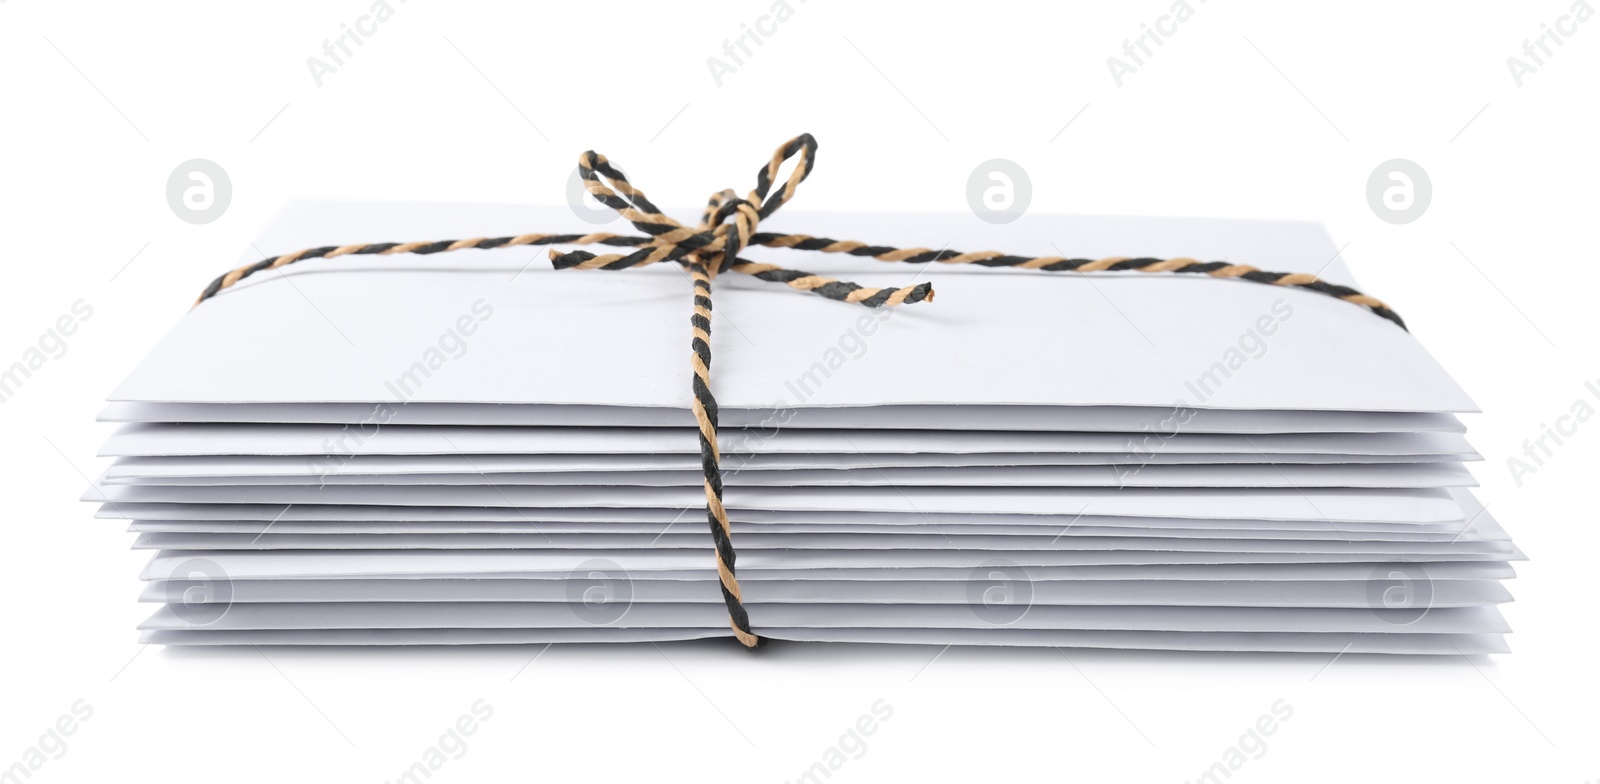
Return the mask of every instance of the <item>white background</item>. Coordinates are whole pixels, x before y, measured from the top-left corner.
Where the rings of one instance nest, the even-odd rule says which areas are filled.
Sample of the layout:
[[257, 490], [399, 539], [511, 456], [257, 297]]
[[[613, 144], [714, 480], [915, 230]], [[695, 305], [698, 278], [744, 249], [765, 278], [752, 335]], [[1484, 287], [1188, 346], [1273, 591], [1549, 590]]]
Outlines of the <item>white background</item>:
[[[1597, 778], [1594, 479], [1600, 423], [1586, 424], [1518, 487], [1505, 462], [1581, 397], [1595, 377], [1595, 77], [1600, 71], [1600, 21], [1588, 20], [1518, 87], [1505, 61], [1569, 10], [1570, 2], [1283, 4], [1209, 0], [1118, 87], [1105, 62], [1170, 8], [1169, 0], [1098, 5], [793, 2], [794, 15], [718, 87], [705, 61], [769, 9], [770, 2], [473, 4], [394, 0], [395, 14], [318, 87], [305, 61], [369, 9], [370, 0], [278, 4], [5, 2], [0, 3], [0, 214], [6, 282], [0, 289], [0, 364], [15, 362], [79, 298], [94, 308], [67, 348], [0, 406], [8, 513], [0, 587], [5, 599], [0, 766], [11, 766], [80, 698], [95, 712], [30, 782], [180, 779], [386, 781], [404, 772], [480, 697], [495, 713], [433, 779], [683, 778], [782, 782], [804, 773], [880, 698], [894, 714], [832, 778], [843, 781], [935, 779], [1187, 781], [1202, 773], [1280, 698], [1294, 713], [1234, 781], [1584, 781]], [[300, 197], [559, 203], [578, 152], [593, 147], [621, 162], [659, 204], [696, 204], [719, 187], [743, 188], [774, 144], [804, 129], [821, 139], [820, 165], [795, 204], [804, 209], [966, 210], [967, 175], [988, 158], [1013, 159], [1031, 173], [1034, 211], [1324, 219], [1367, 290], [1394, 304], [1487, 413], [1469, 418], [1484, 499], [1532, 558], [1512, 585], [1513, 654], [1476, 661], [960, 650], [775, 647], [755, 656], [727, 645], [588, 649], [444, 652], [170, 652], [136, 645], [138, 555], [118, 522], [95, 521], [76, 499], [99, 469], [97, 403], [285, 200]], [[1430, 173], [1434, 197], [1419, 221], [1399, 226], [1379, 220], [1365, 198], [1368, 175], [1389, 158], [1410, 158]], [[165, 198], [168, 174], [192, 157], [220, 163], [234, 187], [227, 213], [205, 226], [179, 221]], [[329, 242], [433, 238], [339, 237]]]

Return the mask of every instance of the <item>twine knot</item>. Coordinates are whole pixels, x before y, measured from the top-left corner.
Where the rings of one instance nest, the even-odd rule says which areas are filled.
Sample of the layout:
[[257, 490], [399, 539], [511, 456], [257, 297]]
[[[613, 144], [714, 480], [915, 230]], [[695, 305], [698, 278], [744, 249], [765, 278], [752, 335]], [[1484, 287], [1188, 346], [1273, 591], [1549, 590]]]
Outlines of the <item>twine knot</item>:
[[[740, 250], [748, 245], [761, 219], [772, 214], [791, 198], [798, 184], [808, 177], [817, 143], [809, 134], [802, 134], [784, 145], [758, 173], [756, 188], [741, 200], [731, 188], [716, 192], [709, 198], [698, 226], [687, 227], [663, 213], [603, 155], [590, 150], [579, 157], [579, 174], [589, 195], [613, 210], [650, 238], [636, 250], [627, 254], [597, 255], [583, 251], [550, 251], [550, 258], [556, 269], [590, 269], [621, 270], [671, 260], [688, 266], [696, 261], [704, 262], [712, 277], [733, 265]], [[769, 197], [770, 188], [785, 160], [800, 155], [785, 187]]]
[[[932, 283], [895, 288], [869, 288], [819, 275], [741, 259], [738, 254], [750, 245], [766, 245], [832, 252], [857, 252], [868, 245], [795, 235], [757, 233], [758, 225], [788, 202], [813, 168], [818, 142], [809, 134], [802, 134], [781, 145], [757, 173], [755, 188], [742, 199], [730, 188], [711, 194], [697, 226], [687, 227], [662, 212], [603, 155], [590, 150], [579, 157], [579, 173], [587, 192], [645, 234], [629, 243], [614, 241], [603, 244], [633, 244], [632, 252], [597, 255], [583, 250], [561, 251], [552, 248], [549, 255], [555, 269], [620, 271], [662, 262], [675, 262], [692, 271], [703, 264], [708, 278], [732, 270], [830, 298], [873, 307], [890, 306], [933, 300]], [[783, 164], [793, 157], [795, 165], [780, 189], [772, 190]], [[946, 252], [942, 261], [960, 254]]]

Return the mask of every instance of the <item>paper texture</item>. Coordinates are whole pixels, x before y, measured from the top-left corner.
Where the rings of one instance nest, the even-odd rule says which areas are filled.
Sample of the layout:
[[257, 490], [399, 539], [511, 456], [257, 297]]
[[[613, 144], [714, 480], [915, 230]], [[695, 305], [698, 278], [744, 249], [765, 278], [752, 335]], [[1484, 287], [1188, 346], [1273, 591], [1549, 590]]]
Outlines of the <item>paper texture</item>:
[[[1474, 451], [1457, 416], [1476, 407], [1411, 334], [1361, 308], [1314, 292], [1196, 276], [1062, 274], [930, 264], [926, 268], [753, 247], [746, 257], [884, 287], [932, 280], [936, 302], [873, 312], [729, 273], [715, 280], [713, 389], [720, 405], [719, 454], [741, 595], [757, 635], [799, 642], [1448, 655], [1505, 652], [1507, 586], [1524, 554], [1471, 493]], [[183, 316], [109, 397], [106, 474], [84, 495], [149, 553], [140, 600], [156, 606], [139, 638], [164, 645], [451, 645], [669, 641], [730, 635], [707, 519], [703, 467], [688, 397], [689, 280], [672, 264], [619, 272], [549, 270], [544, 249], [525, 247], [438, 255], [317, 259], [254, 275]], [[1193, 256], [1357, 284], [1322, 228], [1311, 223], [1035, 215], [998, 227], [964, 216], [785, 212], [762, 228], [906, 246], [1073, 256]], [[344, 242], [590, 230], [563, 207], [294, 203], [254, 243], [269, 253]]]

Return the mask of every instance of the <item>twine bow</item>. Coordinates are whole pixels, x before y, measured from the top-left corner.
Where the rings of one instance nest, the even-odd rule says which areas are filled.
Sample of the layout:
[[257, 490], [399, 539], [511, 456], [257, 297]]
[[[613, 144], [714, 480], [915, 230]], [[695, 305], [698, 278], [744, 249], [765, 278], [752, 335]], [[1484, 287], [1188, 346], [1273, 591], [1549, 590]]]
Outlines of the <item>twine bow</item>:
[[[319, 247], [268, 258], [235, 269], [213, 280], [200, 295], [195, 306], [255, 273], [308, 259], [358, 255], [426, 254], [467, 249], [488, 249], [525, 245], [600, 245], [633, 249], [629, 252], [598, 255], [580, 250], [549, 252], [555, 269], [620, 271], [662, 262], [677, 262], [689, 272], [694, 290], [691, 345], [693, 412], [697, 422], [708, 521], [713, 539], [720, 586], [736, 639], [752, 649], [766, 642], [751, 627], [736, 574], [731, 528], [724, 504], [717, 431], [718, 407], [711, 389], [711, 282], [720, 272], [738, 272], [839, 301], [876, 308], [933, 300], [930, 282], [899, 288], [869, 288], [819, 275], [741, 259], [737, 254], [753, 245], [838, 253], [890, 262], [967, 264], [1061, 272], [1123, 272], [1198, 274], [1308, 290], [1356, 304], [1405, 329], [1404, 322], [1387, 305], [1352, 288], [1323, 281], [1311, 274], [1266, 272], [1247, 265], [1184, 258], [1112, 257], [1101, 259], [1017, 256], [993, 251], [969, 252], [920, 248], [901, 249], [797, 234], [757, 233], [758, 225], [788, 202], [813, 168], [818, 142], [809, 134], [802, 134], [783, 144], [757, 173], [756, 187], [743, 199], [730, 189], [711, 195], [696, 227], [685, 226], [663, 213], [602, 155], [589, 151], [580, 156], [579, 171], [588, 193], [623, 217], [646, 236], [610, 234], [526, 234], [506, 237], [402, 243], [378, 243]], [[791, 157], [797, 160], [781, 189], [771, 192], [780, 170]]]

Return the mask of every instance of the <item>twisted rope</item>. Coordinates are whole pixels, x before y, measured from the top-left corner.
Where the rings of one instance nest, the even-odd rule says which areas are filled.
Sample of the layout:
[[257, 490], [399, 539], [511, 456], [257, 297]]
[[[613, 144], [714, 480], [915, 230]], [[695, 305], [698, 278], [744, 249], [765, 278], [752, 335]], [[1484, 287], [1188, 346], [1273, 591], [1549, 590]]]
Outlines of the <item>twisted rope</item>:
[[[717, 431], [718, 407], [711, 389], [712, 282], [721, 272], [737, 272], [835, 300], [874, 308], [933, 301], [931, 282], [896, 288], [871, 288], [811, 273], [742, 259], [737, 253], [752, 245], [843, 254], [888, 262], [961, 264], [1076, 273], [1122, 272], [1197, 274], [1307, 290], [1355, 304], [1405, 329], [1404, 322], [1387, 305], [1352, 288], [1323, 281], [1311, 274], [1268, 272], [1246, 265], [1183, 258], [1111, 257], [1101, 259], [1017, 256], [994, 251], [968, 252], [922, 248], [904, 249], [797, 234], [757, 233], [758, 224], [786, 204], [813, 169], [818, 142], [808, 133], [784, 143], [757, 173], [755, 188], [743, 199], [730, 189], [712, 194], [696, 227], [685, 226], [663, 213], [604, 156], [590, 150], [579, 157], [579, 172], [589, 194], [624, 217], [644, 235], [531, 233], [505, 237], [401, 243], [379, 243], [316, 247], [269, 258], [231, 270], [212, 281], [196, 300], [195, 307], [255, 273], [310, 259], [358, 255], [429, 254], [449, 251], [535, 245], [596, 245], [632, 249], [625, 253], [596, 254], [581, 250], [548, 251], [555, 269], [620, 271], [662, 262], [679, 263], [689, 274], [694, 290], [691, 344], [693, 411], [698, 427], [708, 522], [713, 540], [720, 586], [735, 637], [751, 649], [766, 642], [753, 631], [741, 596], [730, 524], [724, 504]], [[771, 191], [781, 168], [792, 157], [796, 163], [780, 190]]]

